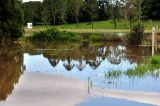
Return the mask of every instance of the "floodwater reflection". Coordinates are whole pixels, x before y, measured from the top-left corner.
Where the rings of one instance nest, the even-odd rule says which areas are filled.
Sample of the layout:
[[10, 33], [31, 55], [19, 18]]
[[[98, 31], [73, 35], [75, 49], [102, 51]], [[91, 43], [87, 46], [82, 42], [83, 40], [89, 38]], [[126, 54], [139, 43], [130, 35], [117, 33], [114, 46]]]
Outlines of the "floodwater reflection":
[[[6, 99], [12, 92], [16, 83], [18, 83], [20, 77], [23, 72], [23, 68], [22, 64], [23, 60], [23, 53], [21, 52], [21, 48], [20, 46], [15, 44], [9, 43], [10, 44], [1, 45], [0, 48], [1, 48], [0, 55], [0, 101], [2, 100], [6, 100]], [[20, 49], [18, 50], [18, 52], [16, 48]], [[12, 48], [13, 47], [15, 48]]]
[[150, 104], [137, 103], [137, 102], [123, 100], [121, 99], [110, 98], [104, 97], [98, 97], [96, 98], [89, 98], [85, 101], [84, 101], [76, 106], [99, 106], [99, 104], [102, 106], [154, 106]]
[[[159, 76], [160, 74], [159, 70], [152, 71], [152, 73], [150, 73], [146, 71], [146, 73], [142, 73], [130, 74], [128, 73], [128, 69], [134, 69], [139, 64], [143, 64], [143, 60], [146, 52], [150, 51], [148, 49], [144, 52], [145, 49], [140, 48], [136, 50], [140, 52], [136, 53], [134, 49], [131, 53], [131, 49], [127, 48], [124, 46], [120, 44], [116, 45], [108, 45], [94, 46], [90, 46], [87, 48], [83, 49], [83, 47], [79, 48], [71, 49], [66, 49], [62, 50], [57, 48], [57, 49], [52, 50], [40, 49], [32, 50], [29, 52], [24, 53], [23, 57], [24, 59], [23, 65], [26, 66], [26, 70], [28, 71], [35, 72], [46, 72], [56, 74], [61, 74], [68, 77], [72, 77], [77, 78], [81, 80], [87, 81], [89, 78], [92, 83], [93, 86], [98, 86], [102, 88], [118, 89], [127, 90], [143, 91], [156, 92], [160, 92], [160, 88], [159, 84], [160, 80]], [[37, 50], [41, 50], [41, 53], [35, 53]], [[32, 52], [34, 51], [34, 55]]]
[[[4, 44], [0, 44], [0, 96], [0, 105], [4, 106], [22, 106], [24, 100], [26, 104], [25, 106], [30, 105], [30, 101], [36, 102], [38, 106], [42, 106], [49, 105], [53, 104], [51, 99], [55, 99], [54, 103], [60, 106], [71, 106], [75, 105], [80, 102], [87, 96], [92, 94], [92, 89], [96, 87], [107, 90], [108, 89], [131, 91], [153, 92], [160, 93], [160, 85], [159, 68], [151, 73], [147, 72], [142, 75], [137, 75], [133, 76], [129, 74], [123, 74], [129, 69], [134, 69], [139, 64], [145, 64], [144, 59], [149, 55], [151, 55], [151, 48], [129, 48], [124, 46], [122, 42], [114, 44], [108, 43], [102, 43], [93, 45], [88, 43], [75, 45], [67, 45], [45, 44], [35, 44], [27, 43], [25, 44], [11, 43], [4, 46]], [[60, 104], [61, 100], [69, 104], [68, 105]], [[71, 98], [66, 99], [68, 94]], [[13, 105], [11, 102], [17, 102]], [[35, 97], [34, 100], [31, 96]], [[40, 101], [42, 100], [46, 102]]]

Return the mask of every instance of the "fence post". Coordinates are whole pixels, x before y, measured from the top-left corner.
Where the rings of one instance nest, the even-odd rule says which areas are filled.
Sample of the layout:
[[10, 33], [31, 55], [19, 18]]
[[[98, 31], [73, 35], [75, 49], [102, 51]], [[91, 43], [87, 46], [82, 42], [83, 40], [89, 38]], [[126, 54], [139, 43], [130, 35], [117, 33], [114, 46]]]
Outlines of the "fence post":
[[155, 40], [156, 28], [154, 27], [152, 27], [152, 56], [154, 56], [155, 52], [154, 54], [155, 44]]

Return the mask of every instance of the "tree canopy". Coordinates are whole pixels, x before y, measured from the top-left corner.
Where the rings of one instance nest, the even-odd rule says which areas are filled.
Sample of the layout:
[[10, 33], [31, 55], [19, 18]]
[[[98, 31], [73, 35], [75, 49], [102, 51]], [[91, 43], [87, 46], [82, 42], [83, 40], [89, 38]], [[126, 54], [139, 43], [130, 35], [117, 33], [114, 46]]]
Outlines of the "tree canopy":
[[18, 38], [18, 37], [22, 36], [23, 32], [23, 12], [22, 8], [21, 1], [17, 0], [0, 0], [0, 36], [1, 38], [4, 37]]
[[[111, 19], [113, 20], [114, 26], [116, 29], [116, 21], [122, 19], [127, 21], [130, 20], [140, 21], [142, 18], [149, 19], [160, 19], [160, 13], [159, 15], [160, 9], [159, 11], [160, 4], [159, 0], [43, 0], [43, 2], [33, 2], [23, 3], [24, 6], [25, 22], [30, 21], [34, 23], [40, 23], [51, 24], [55, 25], [56, 24], [73, 23], [77, 23], [77, 29], [78, 27], [78, 23], [81, 22], [89, 22], [106, 20]], [[92, 24], [92, 28], [93, 27], [93, 23], [89, 23], [87, 24]], [[131, 22], [130, 25], [131, 27]]]

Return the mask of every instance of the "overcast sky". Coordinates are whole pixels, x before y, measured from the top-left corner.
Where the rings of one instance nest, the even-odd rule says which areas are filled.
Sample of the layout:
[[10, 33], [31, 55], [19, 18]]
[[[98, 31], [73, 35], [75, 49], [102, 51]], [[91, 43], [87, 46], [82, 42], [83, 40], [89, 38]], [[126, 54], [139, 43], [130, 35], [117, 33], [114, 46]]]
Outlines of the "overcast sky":
[[23, 0], [23, 2], [34, 1], [44, 1], [42, 0]]

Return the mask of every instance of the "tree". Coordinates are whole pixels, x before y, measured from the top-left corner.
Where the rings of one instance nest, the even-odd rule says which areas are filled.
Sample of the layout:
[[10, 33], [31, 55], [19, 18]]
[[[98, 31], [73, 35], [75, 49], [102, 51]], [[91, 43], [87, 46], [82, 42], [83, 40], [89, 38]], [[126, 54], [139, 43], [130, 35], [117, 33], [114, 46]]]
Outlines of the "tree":
[[143, 0], [133, 0], [132, 3], [132, 4], [135, 8], [134, 7], [135, 10], [134, 15], [135, 15], [137, 20], [140, 22], [141, 20], [141, 16], [143, 12], [142, 4]]
[[44, 0], [43, 3], [43, 13], [42, 11], [43, 17], [43, 21], [46, 27], [47, 28], [50, 15], [51, 15], [50, 10], [50, 0]]
[[91, 16], [91, 20], [92, 28], [93, 30], [93, 23], [94, 19], [96, 16], [95, 12], [96, 10], [97, 0], [86, 0], [85, 3], [86, 8], [89, 15]]
[[51, 11], [53, 18], [53, 22], [55, 26], [56, 22], [56, 17], [58, 14], [59, 8], [60, 4], [59, 6], [59, 0], [51, 0]]
[[0, 0], [0, 37], [6, 37], [17, 38], [23, 35], [23, 26], [24, 20], [22, 8], [21, 1], [17, 0]]
[[132, 5], [132, 0], [121, 0], [122, 4], [123, 16], [125, 20], [125, 25], [127, 29], [127, 22], [129, 18], [130, 22], [130, 27], [131, 29], [131, 25], [133, 14], [134, 12], [135, 14], [134, 9], [135, 11], [133, 4]]
[[113, 12], [113, 17], [114, 27], [116, 30], [117, 26], [117, 20], [118, 8], [119, 4], [120, 6], [120, 1], [118, 0], [112, 0], [112, 4]]
[[160, 6], [160, 1], [158, 0], [144, 0], [142, 4], [142, 8], [144, 8], [143, 15], [149, 17], [147, 18], [159, 20], [160, 18], [160, 13], [159, 15], [160, 11], [160, 8], [159, 10]]
[[35, 1], [33, 2], [27, 2], [23, 3], [24, 11], [24, 17], [25, 23], [30, 22], [32, 22], [36, 24], [37, 23], [43, 22], [42, 21], [42, 9], [43, 11], [42, 3], [40, 2]]
[[110, 16], [108, 15], [111, 15], [110, 9], [111, 11], [111, 6], [109, 4], [109, 0], [98, 0], [98, 8], [99, 6], [98, 11], [98, 20], [105, 20], [109, 18]]
[[78, 27], [79, 19], [78, 21], [79, 16], [79, 12], [83, 1], [81, 0], [73, 0], [73, 8], [75, 15], [77, 25], [77, 29]]
[[67, 0], [58, 0], [59, 2], [59, 17], [61, 20], [62, 27], [65, 27], [63, 26], [64, 24], [66, 19], [67, 5]]

